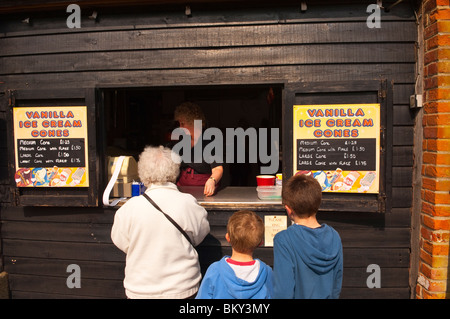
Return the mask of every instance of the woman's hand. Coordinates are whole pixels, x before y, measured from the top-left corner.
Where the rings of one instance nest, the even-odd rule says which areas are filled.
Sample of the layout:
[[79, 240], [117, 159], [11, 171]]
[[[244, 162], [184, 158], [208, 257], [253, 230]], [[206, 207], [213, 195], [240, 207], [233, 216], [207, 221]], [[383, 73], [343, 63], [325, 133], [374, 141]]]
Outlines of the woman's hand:
[[214, 195], [216, 186], [219, 182], [223, 175], [223, 168], [222, 166], [219, 166], [212, 168], [212, 172], [211, 176], [207, 181], [205, 184], [204, 193], [204, 195], [209, 196], [210, 196]]
[[216, 184], [214, 180], [212, 179], [208, 179], [205, 184], [204, 191], [204, 195], [208, 196], [212, 196], [214, 194], [215, 190], [215, 186]]

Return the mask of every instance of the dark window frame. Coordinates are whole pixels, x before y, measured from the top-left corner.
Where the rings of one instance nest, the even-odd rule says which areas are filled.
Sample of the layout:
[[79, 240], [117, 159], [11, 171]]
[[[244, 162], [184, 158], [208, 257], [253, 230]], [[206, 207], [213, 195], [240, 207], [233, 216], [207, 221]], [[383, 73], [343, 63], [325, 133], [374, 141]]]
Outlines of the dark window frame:
[[35, 188], [24, 191], [16, 187], [13, 179], [15, 167], [14, 138], [12, 133], [8, 138], [8, 161], [13, 164], [9, 167], [11, 187], [15, 204], [21, 206], [67, 206], [90, 207], [101, 206], [101, 200], [103, 188], [107, 184], [106, 175], [101, 173], [106, 172], [106, 165], [102, 159], [104, 154], [104, 137], [101, 116], [102, 102], [102, 89], [125, 88], [163, 88], [216, 87], [230, 87], [268, 85], [276, 85], [282, 87], [282, 131], [280, 135], [283, 147], [282, 158], [282, 171], [285, 179], [292, 175], [292, 143], [293, 139], [292, 116], [292, 108], [295, 103], [295, 96], [303, 94], [323, 94], [327, 93], [340, 94], [364, 92], [370, 92], [376, 94], [378, 102], [381, 106], [380, 155], [380, 194], [342, 194], [324, 193], [321, 211], [372, 212], [381, 212], [385, 213], [391, 211], [392, 185], [392, 157], [393, 111], [392, 84], [385, 80], [366, 81], [325, 82], [309, 83], [282, 83], [278, 82], [262, 83], [244, 83], [222, 84], [161, 86], [148, 85], [130, 86], [104, 85], [94, 88], [49, 90], [9, 90], [6, 95], [8, 102], [8, 131], [13, 132], [12, 107], [17, 106], [86, 105], [88, 109], [88, 157], [90, 173], [90, 186], [84, 189], [66, 188], [53, 189], [45, 188]]
[[[341, 211], [350, 212], [366, 212], [387, 213], [391, 212], [392, 186], [392, 160], [393, 138], [393, 84], [385, 80], [361, 81], [325, 82], [301, 83], [290, 83], [286, 85], [283, 100], [283, 122], [284, 126], [283, 137], [283, 173], [287, 178], [293, 175], [293, 170], [292, 147], [293, 143], [293, 105], [299, 104], [302, 95], [316, 95], [317, 97], [328, 94], [343, 95], [371, 94], [371, 98], [376, 98], [376, 103], [380, 103], [380, 189], [379, 194], [363, 194], [323, 193], [323, 199], [320, 211], [337, 212]], [[308, 102], [307, 104], [328, 104], [326, 103], [312, 103]], [[345, 103], [345, 98], [337, 103]], [[329, 104], [333, 104], [337, 102], [330, 101]], [[351, 104], [357, 102], [347, 102], [346, 104]], [[360, 103], [367, 103], [365, 100]]]
[[49, 187], [23, 188], [17, 187], [14, 180], [15, 166], [14, 134], [8, 135], [8, 155], [10, 186], [12, 191], [14, 204], [17, 206], [43, 206], [76, 207], [97, 207], [101, 196], [98, 192], [98, 158], [96, 155], [97, 144], [96, 133], [96, 121], [97, 123], [95, 89], [58, 89], [54, 90], [46, 89], [29, 89], [7, 90], [8, 110], [8, 131], [12, 133], [14, 129], [13, 122], [13, 107], [66, 106], [87, 106], [88, 129], [87, 138], [88, 156], [87, 160], [89, 164], [89, 187], [63, 187], [53, 188]]

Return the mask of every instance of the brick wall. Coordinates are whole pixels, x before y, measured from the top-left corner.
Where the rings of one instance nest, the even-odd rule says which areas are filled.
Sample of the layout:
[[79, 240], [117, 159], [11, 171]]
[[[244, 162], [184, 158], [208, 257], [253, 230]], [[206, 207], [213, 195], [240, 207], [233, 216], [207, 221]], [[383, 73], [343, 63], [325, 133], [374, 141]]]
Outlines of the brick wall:
[[450, 11], [449, 0], [424, 0], [422, 4], [423, 42], [424, 51], [423, 88], [423, 154], [421, 199], [422, 197], [420, 236], [420, 254], [418, 281], [416, 288], [416, 297], [441, 299], [450, 298], [449, 253], [450, 221]]

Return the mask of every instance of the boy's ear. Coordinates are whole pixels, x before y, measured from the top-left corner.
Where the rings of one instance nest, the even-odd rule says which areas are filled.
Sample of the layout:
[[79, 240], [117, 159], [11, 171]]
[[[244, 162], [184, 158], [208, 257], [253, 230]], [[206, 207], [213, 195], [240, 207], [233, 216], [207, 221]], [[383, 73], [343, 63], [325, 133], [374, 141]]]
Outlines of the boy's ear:
[[228, 233], [225, 234], [225, 239], [226, 239], [229, 244], [230, 242], [230, 238]]
[[285, 205], [285, 208], [287, 212], [288, 217], [292, 220], [293, 220], [293, 212], [291, 208], [289, 206]]

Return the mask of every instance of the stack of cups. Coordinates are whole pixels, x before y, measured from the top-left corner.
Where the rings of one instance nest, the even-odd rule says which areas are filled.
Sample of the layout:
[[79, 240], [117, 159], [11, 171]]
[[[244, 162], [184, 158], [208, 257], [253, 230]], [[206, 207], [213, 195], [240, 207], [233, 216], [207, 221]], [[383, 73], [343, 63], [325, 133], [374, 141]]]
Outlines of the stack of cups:
[[275, 184], [275, 176], [269, 175], [258, 175], [257, 177], [256, 175], [257, 182], [257, 186], [274, 186]]

